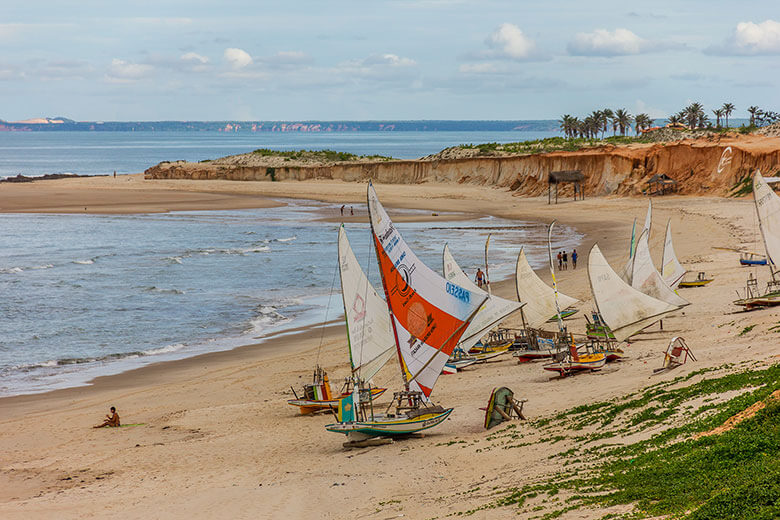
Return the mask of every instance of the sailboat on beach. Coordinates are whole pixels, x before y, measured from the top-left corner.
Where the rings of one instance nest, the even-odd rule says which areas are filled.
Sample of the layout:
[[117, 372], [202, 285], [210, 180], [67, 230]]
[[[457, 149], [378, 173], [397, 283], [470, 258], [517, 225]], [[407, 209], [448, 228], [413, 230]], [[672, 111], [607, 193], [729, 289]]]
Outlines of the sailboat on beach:
[[397, 230], [379, 201], [372, 184], [369, 181], [367, 197], [372, 237], [376, 253], [399, 361], [404, 389], [394, 394], [393, 402], [384, 413], [376, 413], [372, 402], [361, 402], [357, 385], [352, 394], [342, 399], [339, 405], [338, 422], [325, 426], [330, 431], [345, 434], [352, 440], [361, 440], [369, 437], [406, 435], [436, 426], [446, 419], [454, 409], [431, 405], [430, 396], [446, 362], [481, 307], [488, 300], [444, 278], [422, 263]]
[[734, 301], [735, 304], [749, 310], [757, 308], [780, 305], [780, 279], [778, 279], [778, 262], [780, 262], [780, 198], [768, 184], [757, 169], [753, 179], [753, 190], [754, 202], [760, 229], [766, 252], [767, 266], [770, 273], [770, 279], [763, 294], [759, 294], [757, 279], [751, 274], [746, 284], [745, 297]]
[[[316, 367], [313, 382], [304, 386], [303, 396], [288, 401], [289, 405], [297, 406], [302, 414], [337, 408], [342, 398], [352, 394], [354, 385], [360, 386], [367, 384], [395, 353], [395, 345], [386, 304], [370, 283], [353, 252], [342, 223], [339, 229], [338, 240], [339, 269], [347, 333], [348, 351], [352, 370], [340, 395], [333, 395], [330, 386], [327, 375], [321, 367]], [[387, 389], [373, 387], [363, 393], [363, 399], [374, 399], [382, 395]]]

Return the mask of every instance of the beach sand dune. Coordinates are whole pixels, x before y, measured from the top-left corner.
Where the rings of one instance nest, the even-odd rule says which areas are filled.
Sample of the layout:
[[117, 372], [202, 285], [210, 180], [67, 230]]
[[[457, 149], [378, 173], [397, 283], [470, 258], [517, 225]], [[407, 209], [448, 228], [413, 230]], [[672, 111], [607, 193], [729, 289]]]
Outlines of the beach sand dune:
[[[0, 399], [0, 519], [63, 518], [439, 518], [481, 506], [493, 500], [493, 490], [520, 486], [561, 470], [560, 461], [548, 457], [569, 447], [544, 441], [531, 425], [517, 424], [527, 446], [506, 451], [482, 429], [483, 407], [493, 387], [506, 385], [528, 401], [525, 408], [528, 418], [543, 417], [582, 404], [616, 397], [699, 369], [742, 360], [771, 361], [778, 352], [766, 328], [780, 320], [780, 309], [738, 314], [731, 302], [746, 277], [736, 254], [713, 246], [761, 249], [749, 199], [667, 197], [656, 200], [651, 248], [658, 263], [667, 217], [672, 219], [677, 253], [686, 268], [714, 275], [715, 281], [705, 288], [685, 290], [683, 296], [693, 304], [665, 319], [663, 332], [656, 325], [633, 339], [626, 360], [596, 373], [554, 380], [536, 364], [515, 365], [510, 358], [440, 379], [433, 396], [438, 403], [456, 408], [450, 419], [424, 436], [379, 447], [348, 451], [341, 447], [344, 437], [324, 431], [330, 415], [300, 416], [286, 402], [291, 390], [309, 379], [316, 362], [326, 367], [336, 387], [348, 371], [344, 327], [328, 326], [320, 347], [321, 331], [311, 330], [224, 352], [155, 365], [94, 381], [92, 386]], [[128, 179], [77, 179], [1, 188], [16, 201], [9, 206], [4, 196], [3, 211], [63, 211], [87, 200], [102, 201], [105, 212], [249, 207], [243, 203], [274, 204], [267, 197], [299, 197], [353, 204], [364, 212], [365, 185], [338, 182], [260, 183], [213, 181], [146, 181], [134, 175]], [[584, 332], [584, 314], [593, 309], [585, 267], [590, 246], [597, 242], [615, 268], [623, 265], [633, 217], [644, 217], [646, 199], [598, 198], [549, 206], [544, 199], [520, 199], [503, 190], [447, 185], [398, 186], [377, 186], [377, 192], [387, 206], [473, 213], [547, 222], [554, 218], [585, 234], [579, 269], [559, 273], [560, 290], [583, 300], [577, 318], [568, 322], [570, 330]], [[650, 379], [671, 337], [684, 336], [699, 361]], [[112, 405], [117, 406], [124, 422], [143, 425], [116, 429], [91, 429]], [[374, 382], [397, 390], [399, 378], [397, 363], [389, 363]], [[478, 511], [473, 518], [518, 518], [512, 507]], [[513, 281], [496, 283], [495, 292], [513, 299]], [[600, 518], [606, 511], [579, 512], [577, 518]], [[749, 325], [756, 325], [749, 334], [738, 334]]]

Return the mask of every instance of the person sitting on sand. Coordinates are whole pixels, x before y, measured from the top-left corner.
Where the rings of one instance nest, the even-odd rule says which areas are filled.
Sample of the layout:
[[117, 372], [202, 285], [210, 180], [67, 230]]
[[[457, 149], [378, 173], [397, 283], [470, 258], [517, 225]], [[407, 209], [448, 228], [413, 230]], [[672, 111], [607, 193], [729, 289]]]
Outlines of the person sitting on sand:
[[110, 427], [121, 427], [120, 418], [113, 405], [110, 409], [111, 415], [106, 415], [106, 420], [101, 424], [93, 427], [95, 428]]

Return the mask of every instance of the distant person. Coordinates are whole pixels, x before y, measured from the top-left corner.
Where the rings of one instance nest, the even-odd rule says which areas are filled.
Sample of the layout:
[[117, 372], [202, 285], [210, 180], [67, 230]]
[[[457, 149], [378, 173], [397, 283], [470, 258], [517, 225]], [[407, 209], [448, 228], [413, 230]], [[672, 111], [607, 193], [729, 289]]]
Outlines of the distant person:
[[477, 284], [480, 288], [484, 285], [485, 281], [484, 273], [482, 272], [480, 268], [478, 268], [476, 273], [475, 280]]
[[563, 265], [562, 262], [562, 253], [559, 251], [558, 255], [557, 253], [558, 267], [559, 271], [562, 270]]
[[345, 205], [342, 205], [340, 209], [341, 215], [342, 217], [344, 214]]
[[101, 424], [93, 427], [93, 428], [112, 427], [121, 427], [120, 418], [113, 405], [110, 409], [111, 415], [106, 415], [106, 420]]
[[577, 265], [577, 261], [578, 255], [576, 251], [576, 249], [574, 249], [572, 253], [573, 270], [574, 269], [576, 269]]
[[116, 171], [113, 172], [113, 177], [116, 178]]
[[563, 255], [562, 261], [563, 259], [563, 269], [566, 270], [567, 270], [568, 266], [568, 255], [566, 251], [564, 251], [562, 257]]
[[354, 214], [353, 208], [354, 207], [350, 206], [350, 215], [353, 216]]

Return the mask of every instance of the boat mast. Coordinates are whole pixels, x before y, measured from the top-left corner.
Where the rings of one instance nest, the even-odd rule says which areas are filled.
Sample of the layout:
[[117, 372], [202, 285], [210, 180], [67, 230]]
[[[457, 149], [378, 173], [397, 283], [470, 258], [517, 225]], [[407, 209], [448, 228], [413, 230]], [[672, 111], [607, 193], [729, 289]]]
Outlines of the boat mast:
[[491, 236], [489, 233], [485, 245], [485, 280], [488, 294], [492, 295], [492, 292], [489, 275], [489, 270], [488, 253]]
[[562, 320], [558, 297], [558, 293], [553, 260], [551, 244], [551, 236], [553, 227], [557, 221], [553, 220], [549, 226], [548, 231], [548, 253], [549, 263], [552, 280], [552, 287], [554, 291], [554, 297], [557, 314], [556, 315], [560, 333], [565, 335], [565, 329]]

